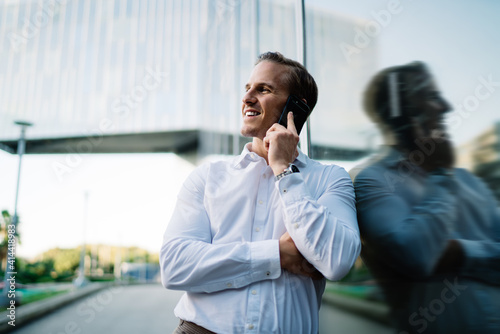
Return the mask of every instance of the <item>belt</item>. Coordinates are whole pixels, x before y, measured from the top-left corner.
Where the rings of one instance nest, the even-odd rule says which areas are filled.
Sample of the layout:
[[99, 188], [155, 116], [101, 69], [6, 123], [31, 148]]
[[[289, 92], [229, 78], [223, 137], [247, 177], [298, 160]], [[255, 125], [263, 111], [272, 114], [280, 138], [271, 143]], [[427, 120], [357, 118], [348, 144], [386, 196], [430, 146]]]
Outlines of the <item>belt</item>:
[[173, 334], [216, 334], [216, 333], [206, 329], [192, 322], [187, 321], [180, 319], [180, 322]]

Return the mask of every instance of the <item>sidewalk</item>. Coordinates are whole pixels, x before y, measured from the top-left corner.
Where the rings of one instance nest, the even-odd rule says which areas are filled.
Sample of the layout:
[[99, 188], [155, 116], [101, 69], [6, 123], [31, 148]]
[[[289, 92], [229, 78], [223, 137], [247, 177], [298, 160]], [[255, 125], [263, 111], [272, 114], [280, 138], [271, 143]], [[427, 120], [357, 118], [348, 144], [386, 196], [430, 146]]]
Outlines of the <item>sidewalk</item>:
[[[13, 312], [8, 310], [0, 313], [0, 333], [7, 333], [31, 321], [55, 310], [76, 300], [110, 286], [110, 283], [93, 283], [82, 288], [75, 288], [74, 290], [64, 294], [45, 299], [16, 307], [14, 312], [11, 317], [10, 315]], [[8, 323], [14, 319], [15, 319], [15, 327]]]

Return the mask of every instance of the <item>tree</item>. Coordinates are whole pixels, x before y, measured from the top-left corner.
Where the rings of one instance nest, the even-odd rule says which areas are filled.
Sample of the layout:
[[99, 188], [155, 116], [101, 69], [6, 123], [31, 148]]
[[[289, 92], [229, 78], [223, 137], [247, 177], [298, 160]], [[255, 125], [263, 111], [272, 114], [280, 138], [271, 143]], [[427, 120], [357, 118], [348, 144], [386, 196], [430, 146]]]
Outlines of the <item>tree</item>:
[[[7, 210], [2, 210], [0, 218], [0, 257], [2, 265], [2, 271], [4, 273], [7, 260], [7, 256], [9, 244], [9, 230], [8, 226], [12, 224], [12, 218], [10, 214]], [[19, 235], [17, 226], [16, 226], [14, 234], [16, 238], [18, 243], [20, 243]], [[19, 225], [19, 219], [18, 222]]]

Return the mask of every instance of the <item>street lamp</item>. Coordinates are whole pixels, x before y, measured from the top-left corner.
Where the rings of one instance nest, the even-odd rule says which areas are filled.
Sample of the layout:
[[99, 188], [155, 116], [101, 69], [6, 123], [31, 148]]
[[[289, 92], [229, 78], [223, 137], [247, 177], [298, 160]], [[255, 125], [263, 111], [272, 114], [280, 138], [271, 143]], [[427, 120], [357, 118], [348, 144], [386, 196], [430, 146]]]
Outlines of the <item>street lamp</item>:
[[26, 128], [32, 126], [32, 123], [24, 121], [15, 121], [14, 123], [22, 128], [18, 142], [17, 153], [19, 156], [18, 175], [17, 180], [14, 210], [14, 214], [11, 223], [6, 227], [8, 234], [8, 246], [6, 256], [7, 255], [4, 278], [4, 285], [2, 294], [0, 297], [0, 305], [8, 306], [16, 303], [15, 302], [16, 293], [11, 290], [11, 286], [15, 291], [15, 277], [17, 273], [15, 266], [16, 239], [15, 237], [18, 220], [17, 208], [21, 171], [22, 156], [25, 151], [25, 138]]
[[83, 228], [83, 241], [80, 256], [79, 270], [79, 274], [77, 278], [73, 282], [74, 286], [79, 287], [83, 287], [89, 283], [85, 276], [84, 272], [85, 268], [85, 252], [86, 246], [85, 239], [86, 229], [88, 210], [88, 199], [89, 195], [87, 190], [84, 193], [84, 205]]

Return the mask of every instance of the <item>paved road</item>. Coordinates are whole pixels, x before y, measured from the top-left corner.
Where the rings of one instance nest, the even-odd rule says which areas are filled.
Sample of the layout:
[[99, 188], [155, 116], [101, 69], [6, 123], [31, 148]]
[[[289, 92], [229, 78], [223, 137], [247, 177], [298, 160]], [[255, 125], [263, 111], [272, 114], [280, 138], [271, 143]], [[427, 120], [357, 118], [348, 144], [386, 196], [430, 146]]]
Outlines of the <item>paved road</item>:
[[323, 303], [320, 310], [320, 334], [394, 334], [394, 330], [386, 326], [373, 321], [364, 317], [357, 316], [357, 315], [332, 306], [326, 305]]
[[[171, 334], [178, 322], [172, 312], [182, 292], [165, 290], [159, 285], [135, 285], [122, 287], [109, 288], [77, 301], [32, 323], [20, 328], [12, 333], [19, 334], [133, 334]], [[328, 334], [332, 333], [347, 334], [353, 333], [358, 334], [390, 334], [390, 330], [376, 323], [332, 307], [324, 305], [321, 310], [321, 326], [320, 334]]]
[[79, 300], [17, 330], [11, 333], [20, 334], [131, 334], [142, 334], [171, 333], [176, 328], [178, 321], [173, 314], [173, 310], [182, 292], [165, 290], [161, 285], [133, 285], [129, 286], [108, 288], [83, 299]]

